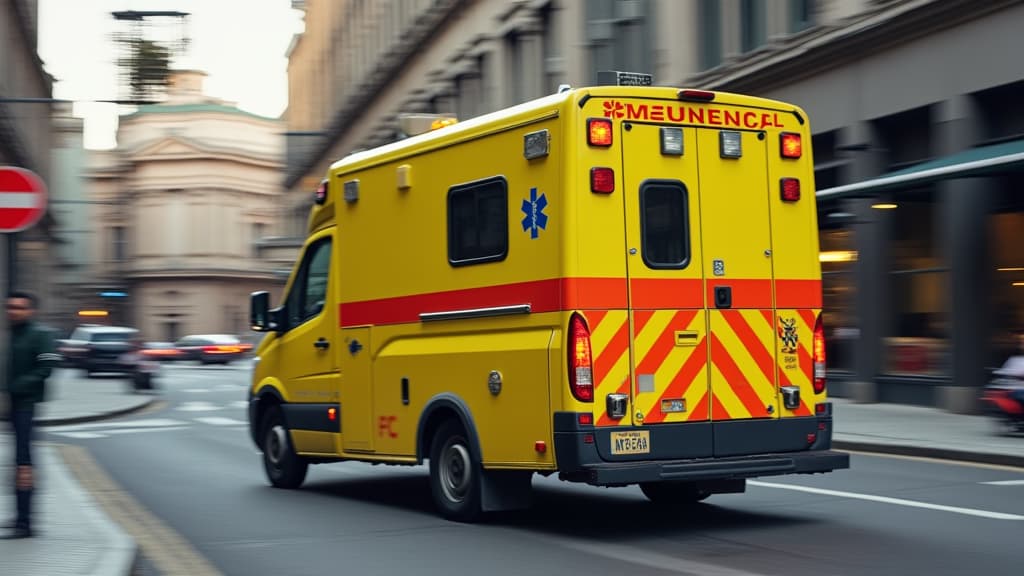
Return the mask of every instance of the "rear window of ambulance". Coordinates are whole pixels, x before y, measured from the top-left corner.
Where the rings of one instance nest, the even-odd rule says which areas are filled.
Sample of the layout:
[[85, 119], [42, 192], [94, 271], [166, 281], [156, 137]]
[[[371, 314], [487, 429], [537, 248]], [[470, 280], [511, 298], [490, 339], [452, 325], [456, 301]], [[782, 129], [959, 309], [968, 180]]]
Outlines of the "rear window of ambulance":
[[689, 232], [688, 193], [684, 185], [677, 181], [648, 181], [643, 184], [640, 191], [642, 243], [643, 260], [648, 267], [660, 269], [681, 269], [688, 265], [690, 258]]

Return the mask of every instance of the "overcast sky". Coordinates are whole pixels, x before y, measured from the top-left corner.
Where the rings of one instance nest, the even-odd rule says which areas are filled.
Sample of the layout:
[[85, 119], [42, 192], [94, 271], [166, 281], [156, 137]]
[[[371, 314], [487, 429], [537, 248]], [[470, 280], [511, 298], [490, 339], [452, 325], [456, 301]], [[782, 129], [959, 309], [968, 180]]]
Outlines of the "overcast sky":
[[[83, 102], [76, 105], [76, 115], [86, 117], [85, 140], [87, 148], [109, 148], [115, 145], [117, 107], [109, 104], [89, 104], [88, 101], [119, 98], [118, 71], [115, 64], [119, 52], [111, 38], [117, 30], [126, 30], [127, 23], [115, 21], [110, 13], [116, 11], [176, 11], [190, 13], [184, 29], [191, 39], [189, 53], [184, 59], [173, 63], [173, 67], [203, 70], [209, 74], [205, 84], [207, 94], [236, 103], [243, 110], [277, 118], [287, 107], [286, 51], [293, 35], [302, 30], [301, 12], [291, 9], [291, 0], [39, 0], [39, 52], [47, 71], [56, 78], [53, 97]], [[152, 29], [176, 34], [180, 27], [161, 24], [172, 20], [158, 19]]]

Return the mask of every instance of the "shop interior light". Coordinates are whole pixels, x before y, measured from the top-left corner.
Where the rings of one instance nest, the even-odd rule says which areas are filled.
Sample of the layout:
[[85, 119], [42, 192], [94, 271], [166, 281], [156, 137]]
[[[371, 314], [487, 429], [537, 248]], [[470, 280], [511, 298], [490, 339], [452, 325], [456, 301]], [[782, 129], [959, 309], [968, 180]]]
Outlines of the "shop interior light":
[[895, 209], [899, 206], [894, 203], [877, 203], [870, 206], [874, 209], [887, 210]]
[[819, 253], [819, 262], [848, 262], [857, 260], [858, 253], [856, 251], [844, 250], [838, 251], [825, 251]]
[[996, 271], [1003, 272], [1017, 272], [1024, 271], [1024, 267], [1001, 267], [996, 269], [998, 270]]

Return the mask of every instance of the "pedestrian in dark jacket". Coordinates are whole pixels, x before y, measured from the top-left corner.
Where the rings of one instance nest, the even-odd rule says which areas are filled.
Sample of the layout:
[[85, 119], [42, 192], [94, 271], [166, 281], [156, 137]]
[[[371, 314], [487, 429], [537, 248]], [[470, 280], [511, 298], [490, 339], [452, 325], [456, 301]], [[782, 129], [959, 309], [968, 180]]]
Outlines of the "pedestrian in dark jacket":
[[19, 291], [12, 291], [8, 296], [6, 305], [10, 332], [10, 346], [7, 377], [3, 383], [9, 402], [10, 418], [15, 440], [15, 488], [17, 515], [10, 538], [26, 538], [32, 536], [31, 519], [31, 500], [34, 483], [31, 444], [36, 403], [44, 401], [46, 380], [60, 357], [55, 352], [51, 333], [33, 320], [37, 306], [37, 300], [33, 295]]

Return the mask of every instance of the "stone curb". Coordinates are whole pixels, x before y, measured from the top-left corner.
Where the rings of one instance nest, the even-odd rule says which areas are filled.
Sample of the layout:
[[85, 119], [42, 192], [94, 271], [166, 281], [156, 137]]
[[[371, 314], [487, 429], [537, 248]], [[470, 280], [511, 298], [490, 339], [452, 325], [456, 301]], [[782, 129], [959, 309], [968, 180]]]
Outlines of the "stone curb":
[[137, 412], [146, 409], [155, 403], [159, 399], [159, 395], [144, 399], [134, 405], [120, 409], [77, 416], [48, 418], [50, 417], [35, 418], [34, 425], [41, 427], [76, 424], [103, 420], [117, 417]]
[[922, 457], [947, 460], [1024, 468], [1024, 456], [1004, 454], [976, 452], [958, 449], [896, 444], [889, 444], [843, 440], [832, 440], [833, 449], [852, 451]]

